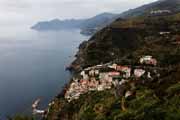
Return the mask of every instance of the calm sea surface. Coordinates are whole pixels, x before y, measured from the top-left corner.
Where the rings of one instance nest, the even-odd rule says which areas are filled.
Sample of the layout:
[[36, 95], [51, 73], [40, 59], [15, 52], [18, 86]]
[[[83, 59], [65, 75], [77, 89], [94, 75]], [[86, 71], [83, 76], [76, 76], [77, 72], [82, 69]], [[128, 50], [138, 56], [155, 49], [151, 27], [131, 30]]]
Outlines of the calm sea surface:
[[34, 100], [41, 97], [42, 103], [42, 107], [46, 106], [53, 97], [59, 93], [63, 85], [69, 81], [70, 75], [66, 70], [65, 72], [65, 67], [74, 59], [73, 57], [75, 54], [79, 45], [83, 40], [87, 40], [88, 38], [79, 34], [79, 30], [66, 31], [50, 32], [39, 32], [31, 30], [27, 28], [28, 29], [9, 29], [0, 31], [0, 118], [1, 118], [7, 115], [12, 115], [16, 113], [29, 113], [31, 110], [31, 105]]

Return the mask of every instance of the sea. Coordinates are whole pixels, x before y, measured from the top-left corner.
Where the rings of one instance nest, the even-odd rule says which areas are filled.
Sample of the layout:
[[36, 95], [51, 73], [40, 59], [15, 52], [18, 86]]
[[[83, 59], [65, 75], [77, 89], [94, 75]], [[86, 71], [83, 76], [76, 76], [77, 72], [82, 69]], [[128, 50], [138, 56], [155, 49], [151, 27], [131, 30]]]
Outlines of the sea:
[[12, 27], [8, 27], [0, 28], [0, 120], [5, 118], [7, 116], [12, 116], [18, 114], [31, 114], [31, 105], [36, 99], [40, 98], [41, 100], [40, 108], [42, 109], [46, 108], [48, 104], [62, 89], [65, 84], [69, 82], [71, 75], [65, 68], [75, 59], [75, 55], [78, 49], [79, 44], [85, 40], [88, 40], [88, 37], [80, 34], [80, 30], [75, 29], [71, 30], [47, 31], [41, 32], [33, 30], [28, 26], [18, 26]]

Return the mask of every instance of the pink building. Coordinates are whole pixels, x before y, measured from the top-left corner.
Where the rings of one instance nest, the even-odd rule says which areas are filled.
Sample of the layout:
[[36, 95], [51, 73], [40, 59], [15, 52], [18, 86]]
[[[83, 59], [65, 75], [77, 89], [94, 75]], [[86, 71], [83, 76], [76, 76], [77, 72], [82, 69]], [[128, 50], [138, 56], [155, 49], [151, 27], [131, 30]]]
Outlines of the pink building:
[[115, 70], [120, 71], [125, 73], [123, 76], [123, 77], [128, 78], [131, 76], [131, 68], [130, 68], [126, 66], [117, 66], [117, 69]]
[[109, 72], [108, 75], [112, 77], [115, 76], [119, 76], [121, 74], [118, 72]]

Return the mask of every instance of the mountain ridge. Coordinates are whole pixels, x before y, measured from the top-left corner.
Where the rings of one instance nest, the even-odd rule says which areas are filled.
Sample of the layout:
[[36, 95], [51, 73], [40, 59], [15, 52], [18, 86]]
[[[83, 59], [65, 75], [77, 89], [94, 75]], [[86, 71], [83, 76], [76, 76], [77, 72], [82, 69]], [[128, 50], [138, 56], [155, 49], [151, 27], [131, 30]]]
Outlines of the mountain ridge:
[[92, 35], [98, 31], [105, 27], [114, 21], [119, 18], [122, 18], [127, 19], [127, 18], [140, 16], [147, 15], [151, 12], [149, 11], [160, 9], [164, 10], [167, 9], [171, 10], [173, 13], [178, 12], [180, 11], [180, 8], [178, 7], [180, 4], [180, 0], [170, 0], [172, 1], [166, 0], [158, 0], [160, 1], [153, 2], [149, 4], [143, 5], [137, 8], [126, 11], [119, 14], [107, 13], [109, 12], [102, 13], [93, 17], [85, 19], [74, 19], [62, 20], [56, 19], [56, 22], [55, 20], [39, 22], [31, 27], [31, 29], [33, 29], [39, 31], [55, 30], [68, 29], [81, 29], [81, 33], [85, 35]]
[[[113, 17], [117, 16], [116, 14], [108, 13], [107, 12], [105, 13], [99, 14], [91, 18], [83, 19], [70, 19], [64, 20], [54, 19], [49, 21], [45, 21], [39, 22], [31, 27], [31, 29], [33, 29], [39, 31], [47, 31], [51, 30], [55, 31], [65, 29], [82, 29], [84, 31], [87, 29], [98, 29], [103, 27], [109, 24], [116, 18]], [[84, 32], [82, 32], [85, 34], [88, 34]]]

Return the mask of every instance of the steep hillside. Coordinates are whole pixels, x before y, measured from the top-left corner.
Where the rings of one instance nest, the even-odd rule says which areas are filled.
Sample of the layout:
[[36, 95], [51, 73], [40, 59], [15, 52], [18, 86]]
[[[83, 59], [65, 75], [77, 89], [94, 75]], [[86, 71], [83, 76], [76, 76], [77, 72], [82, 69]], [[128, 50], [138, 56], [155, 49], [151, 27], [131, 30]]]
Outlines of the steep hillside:
[[88, 26], [83, 27], [82, 32], [83, 33], [87, 33], [91, 35], [105, 27], [115, 20], [115, 19], [120, 18], [124, 18], [124, 19], [140, 16], [149, 16], [151, 12], [151, 11], [162, 10], [167, 10], [171, 11], [172, 15], [173, 13], [177, 13], [180, 12], [180, 0], [158, 0], [158, 1], [148, 4], [144, 5], [134, 9], [131, 9], [122, 13], [109, 17], [109, 19], [105, 19], [101, 21], [97, 22], [99, 24], [88, 24], [88, 22], [87, 21]]
[[126, 18], [140, 16], [147, 15], [151, 12], [149, 11], [156, 10], [171, 10], [173, 13], [178, 12], [180, 11], [180, 0], [158, 0], [157, 2], [149, 3], [151, 4], [144, 5], [140, 7], [126, 11], [119, 15], [121, 16], [118, 17]]
[[[49, 120], [111, 120], [179, 120], [180, 118], [180, 77], [180, 48], [179, 50], [180, 42], [180, 14], [173, 14], [175, 15], [161, 16], [156, 16], [138, 17], [125, 20], [121, 19], [117, 20], [107, 27], [95, 34], [90, 40], [85, 42], [80, 45], [80, 49], [77, 55], [77, 57], [72, 66], [77, 71], [76, 75], [85, 68], [92, 66], [109, 62], [112, 63], [116, 63], [122, 65], [130, 65], [132, 68], [137, 66], [150, 71], [155, 71], [152, 77], [159, 76], [154, 78], [140, 77], [142, 78], [133, 77], [125, 84], [106, 90], [89, 92], [80, 96], [78, 99], [68, 102], [64, 97], [63, 92], [54, 99], [54, 104], [50, 106], [48, 115], [46, 119]], [[138, 60], [140, 57], [146, 55], [150, 55], [157, 59], [158, 63], [157, 67], [143, 65], [139, 66]], [[131, 97], [125, 97], [125, 94], [129, 89], [135, 92]]]
[[[177, 15], [164, 16], [148, 17], [140, 17], [127, 20], [124, 20], [120, 19], [116, 21], [109, 26], [100, 31], [95, 35], [87, 42], [85, 42], [80, 45], [80, 49], [78, 53], [77, 54], [77, 59], [73, 62], [72, 67], [79, 68], [77, 69], [97, 64], [108, 62], [117, 59], [121, 59], [122, 57], [135, 56], [135, 52], [137, 51], [141, 51], [141, 49], [148, 49], [149, 47], [146, 48], [147, 45], [151, 43], [152, 45], [154, 41], [159, 41], [159, 47], [160, 47], [165, 44], [167, 38], [162, 37], [159, 32], [167, 31], [171, 31], [171, 38], [169, 41], [174, 38], [179, 31], [179, 14], [175, 14]], [[160, 53], [156, 55], [153, 51], [152, 53], [157, 57], [159, 57]], [[168, 47], [172, 47], [174, 46], [170, 46]], [[151, 51], [154, 49], [150, 49]], [[146, 51], [144, 50], [144, 52], [148, 52]]]
[[169, 14], [172, 14], [180, 12], [180, 0], [158, 0], [158, 1], [148, 4], [144, 5], [134, 9], [131, 9], [122, 13], [116, 15], [112, 17], [109, 17], [109, 19], [105, 19], [101, 21], [97, 22], [99, 24], [88, 24], [88, 26], [83, 27], [81, 34], [82, 33], [83, 33], [91, 35], [95, 33], [108, 25], [116, 19], [119, 18], [124, 18], [124, 19], [140, 16], [147, 16], [151, 15], [151, 11], [162, 10], [168, 10], [172, 12]]

